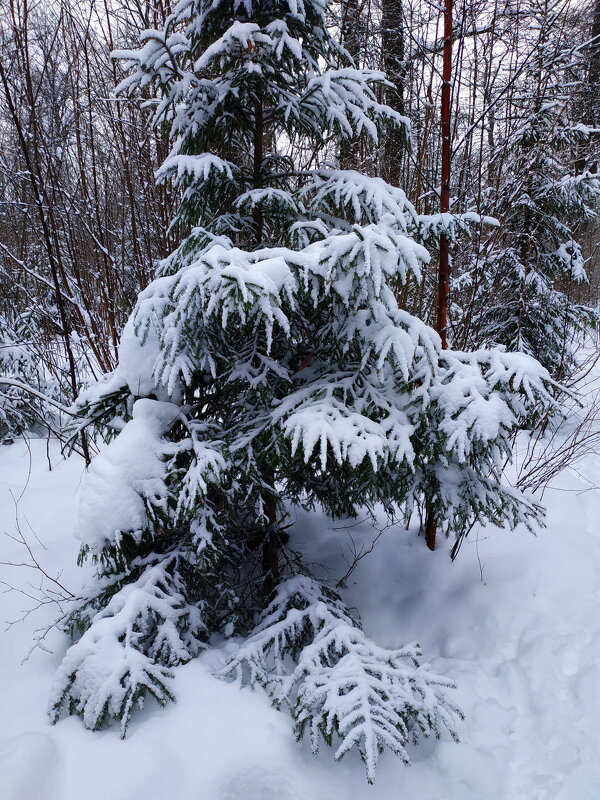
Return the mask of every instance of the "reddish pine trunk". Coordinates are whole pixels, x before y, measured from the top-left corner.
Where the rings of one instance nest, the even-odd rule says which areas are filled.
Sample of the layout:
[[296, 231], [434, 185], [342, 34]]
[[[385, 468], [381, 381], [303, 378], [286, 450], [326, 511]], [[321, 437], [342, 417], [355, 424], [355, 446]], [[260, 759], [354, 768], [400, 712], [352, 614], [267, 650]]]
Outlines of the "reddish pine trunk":
[[[444, 38], [441, 106], [441, 133], [442, 137], [441, 156], [441, 174], [440, 213], [447, 213], [450, 209], [450, 174], [451, 152], [450, 142], [451, 130], [451, 88], [452, 66], [452, 19], [453, 5], [452, 0], [445, 0], [444, 11]], [[447, 349], [447, 315], [449, 284], [449, 238], [443, 233], [440, 238], [437, 307], [437, 331], [441, 338], [442, 349]], [[431, 551], [435, 550], [437, 529], [437, 522], [434, 510], [429, 506], [426, 513], [425, 530], [425, 538], [427, 546]]]

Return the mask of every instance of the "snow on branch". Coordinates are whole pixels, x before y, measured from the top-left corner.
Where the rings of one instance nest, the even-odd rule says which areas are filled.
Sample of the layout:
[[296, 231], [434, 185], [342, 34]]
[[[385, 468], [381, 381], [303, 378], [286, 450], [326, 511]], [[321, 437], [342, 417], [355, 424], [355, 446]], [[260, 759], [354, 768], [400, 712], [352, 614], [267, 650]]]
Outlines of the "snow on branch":
[[376, 70], [358, 69], [347, 67], [340, 69], [332, 69], [311, 78], [308, 82], [304, 96], [299, 99], [296, 111], [297, 115], [305, 114], [321, 121], [326, 129], [335, 129], [344, 138], [351, 138], [365, 134], [376, 144], [379, 138], [377, 119], [387, 119], [406, 130], [410, 130], [409, 120], [388, 106], [377, 102], [372, 87], [387, 85], [384, 73]]
[[57, 722], [63, 712], [78, 711], [88, 729], [98, 730], [111, 718], [120, 720], [122, 738], [126, 735], [129, 720], [135, 705], [142, 706], [144, 695], [151, 695], [162, 705], [174, 698], [170, 687], [171, 667], [189, 660], [202, 649], [205, 630], [200, 609], [186, 601], [175, 567], [177, 555], [170, 555], [160, 564], [150, 567], [134, 582], [123, 586], [93, 618], [87, 631], [67, 652], [56, 675], [50, 699], [50, 714], [53, 722]]
[[189, 441], [176, 445], [168, 443], [162, 436], [178, 417], [181, 410], [173, 404], [143, 398], [133, 405], [133, 419], [127, 423], [117, 438], [94, 458], [87, 474], [80, 501], [78, 520], [78, 535], [82, 542], [96, 550], [101, 550], [107, 542], [114, 542], [122, 532], [133, 532], [138, 536], [151, 525], [149, 519], [167, 511], [168, 490], [165, 480], [167, 473], [166, 457], [189, 446]]
[[338, 595], [308, 577], [296, 576], [278, 585], [274, 599], [264, 612], [258, 625], [220, 674], [265, 687], [275, 703], [287, 702], [294, 718], [298, 737], [308, 733], [313, 751], [318, 751], [321, 738], [328, 744], [340, 739], [334, 758], [339, 759], [356, 746], [365, 764], [368, 779], [372, 784], [378, 759], [386, 747], [408, 764], [410, 760], [406, 747], [421, 736], [440, 736], [445, 727], [455, 739], [455, 727], [462, 714], [446, 697], [446, 690], [454, 687], [450, 681], [432, 673], [427, 665], [419, 665], [420, 650], [416, 644], [393, 650], [382, 648], [370, 641], [344, 607]]
[[403, 283], [412, 275], [418, 280], [420, 276], [420, 265], [431, 260], [427, 250], [409, 237], [397, 232], [388, 224], [389, 220], [384, 217], [379, 224], [372, 224], [364, 226], [354, 225], [350, 233], [339, 233], [308, 246], [305, 251], [306, 255], [314, 253], [318, 256], [319, 268], [313, 268], [314, 272], [322, 275], [329, 287], [348, 305], [352, 299], [354, 305], [369, 306], [374, 299], [385, 296], [388, 301], [388, 307], [397, 307], [386, 280], [397, 275]]
[[270, 45], [274, 44], [269, 36], [261, 33], [260, 25], [252, 22], [243, 23], [236, 20], [221, 37], [212, 43], [195, 62], [194, 67], [195, 71], [201, 71], [210, 67], [216, 62], [219, 69], [226, 68], [232, 56], [239, 57], [240, 53], [252, 54], [260, 45]]
[[317, 465], [323, 470], [334, 463], [341, 464], [346, 461], [355, 469], [367, 458], [375, 472], [382, 463], [406, 461], [410, 464], [414, 455], [410, 437], [414, 432], [414, 427], [402, 407], [404, 400], [399, 394], [396, 404], [392, 395], [386, 393], [384, 388], [373, 383], [355, 380], [351, 375], [339, 375], [317, 380], [299, 389], [277, 405], [272, 417], [273, 424], [280, 424], [284, 433], [290, 440], [292, 456], [300, 447], [306, 464], [315, 454]]
[[416, 225], [416, 212], [404, 193], [400, 188], [392, 186], [379, 177], [370, 177], [353, 170], [320, 169], [302, 174], [306, 181], [301, 190], [301, 196], [306, 197], [312, 209], [320, 209], [345, 219], [350, 219], [359, 224], [380, 222], [385, 215], [397, 230], [406, 233], [409, 221]]
[[183, 155], [179, 154], [173, 155], [166, 159], [156, 173], [157, 184], [171, 178], [179, 185], [194, 181], [197, 184], [206, 183], [216, 176], [221, 180], [226, 179], [232, 183], [239, 172], [239, 168], [233, 163], [226, 161], [211, 153], [204, 153], [197, 155]]
[[0, 376], [0, 386], [17, 389], [23, 391], [40, 400], [44, 403], [52, 406], [57, 409], [62, 413], [73, 416], [73, 412], [65, 406], [54, 399], [22, 381], [14, 378]]

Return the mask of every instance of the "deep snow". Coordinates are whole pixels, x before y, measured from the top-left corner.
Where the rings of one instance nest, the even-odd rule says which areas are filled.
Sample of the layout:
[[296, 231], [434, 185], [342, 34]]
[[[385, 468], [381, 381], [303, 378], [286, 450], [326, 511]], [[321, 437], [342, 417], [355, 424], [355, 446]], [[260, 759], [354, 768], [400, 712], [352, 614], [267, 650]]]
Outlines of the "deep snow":
[[[388, 752], [382, 757], [374, 787], [367, 785], [359, 758], [353, 753], [337, 764], [326, 746], [316, 759], [305, 744], [295, 744], [287, 714], [272, 709], [264, 695], [217, 680], [210, 673], [221, 664], [222, 652], [214, 651], [177, 670], [175, 688], [179, 701], [164, 709], [149, 705], [132, 720], [128, 740], [121, 742], [117, 727], [98, 733], [87, 732], [78, 718], [67, 718], [51, 728], [45, 716], [49, 687], [67, 643], [55, 630], [47, 638], [51, 653], [38, 650], [24, 663], [34, 632], [56, 613], [45, 606], [2, 633], [0, 659], [0, 800], [333, 800], [389, 800], [413, 796], [428, 800], [598, 800], [600, 796], [600, 681], [600, 489], [600, 457], [591, 454], [559, 476], [543, 499], [548, 508], [548, 528], [535, 537], [524, 531], [479, 530], [471, 535], [454, 564], [449, 561], [449, 542], [431, 554], [415, 533], [391, 526], [351, 576], [345, 599], [359, 609], [369, 637], [391, 648], [417, 639], [435, 671], [452, 678], [458, 685], [454, 698], [466, 714], [459, 745], [449, 740], [427, 742], [412, 750], [413, 766], [406, 768]], [[22, 531], [45, 569], [76, 592], [86, 572], [75, 566], [78, 544], [72, 534], [83, 464], [76, 456], [65, 462], [52, 444], [50, 472], [44, 439], [0, 447], [0, 533], [16, 534], [15, 511]], [[352, 546], [369, 545], [377, 532], [365, 523], [323, 532], [323, 520], [300, 514], [295, 530], [309, 556], [330, 576], [342, 576]], [[0, 579], [29, 592], [39, 584], [39, 575], [26, 567], [1, 567]], [[0, 619], [14, 620], [35, 603], [16, 591], [1, 595]], [[28, 556], [14, 539], [1, 535], [0, 560], [22, 562]]]

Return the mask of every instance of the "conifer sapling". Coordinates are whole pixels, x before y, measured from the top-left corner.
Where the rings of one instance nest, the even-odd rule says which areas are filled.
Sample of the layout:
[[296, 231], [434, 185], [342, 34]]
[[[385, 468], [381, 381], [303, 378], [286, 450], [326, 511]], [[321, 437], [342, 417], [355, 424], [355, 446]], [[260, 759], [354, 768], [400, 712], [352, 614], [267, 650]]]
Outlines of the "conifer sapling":
[[471, 353], [441, 352], [438, 334], [397, 306], [395, 288], [417, 280], [429, 253], [417, 239], [423, 224], [400, 189], [354, 171], [339, 170], [321, 156], [332, 144], [365, 136], [375, 142], [388, 126], [407, 128], [406, 119], [376, 100], [384, 75], [356, 68], [328, 30], [326, 0], [182, 0], [160, 31], [145, 31], [140, 50], [117, 53], [130, 69], [118, 92], [125, 95], [143, 90], [154, 110], [154, 123], [169, 127], [174, 147], [157, 174], [179, 190], [182, 202], [175, 222], [188, 234], [140, 297], [122, 335], [118, 367], [78, 401], [83, 423], [106, 435], [109, 445], [93, 460], [82, 495], [78, 532], [84, 556], [93, 557], [98, 574], [67, 623], [79, 638], [67, 653], [52, 692], [51, 716], [76, 711], [92, 729], [114, 716], [125, 730], [134, 704], [149, 693], [162, 703], [171, 698], [170, 671], [208, 645], [210, 636], [241, 636], [240, 648], [221, 673], [264, 686], [277, 704], [288, 703], [299, 735], [307, 733], [316, 751], [321, 738], [335, 746], [338, 759], [356, 745], [372, 781], [378, 756], [386, 746], [408, 762], [406, 744], [420, 736], [455, 731], [459, 713], [447, 696], [448, 682], [420, 664], [417, 646], [388, 650], [370, 642], [338, 592], [315, 581], [300, 553], [290, 551], [285, 533], [293, 507], [320, 508], [333, 517], [355, 516], [363, 508], [403, 509], [427, 501], [450, 531], [458, 533], [478, 518], [502, 525], [536, 521], [540, 509], [499, 480], [511, 433], [536, 402], [548, 403], [547, 374], [533, 359], [496, 350]]

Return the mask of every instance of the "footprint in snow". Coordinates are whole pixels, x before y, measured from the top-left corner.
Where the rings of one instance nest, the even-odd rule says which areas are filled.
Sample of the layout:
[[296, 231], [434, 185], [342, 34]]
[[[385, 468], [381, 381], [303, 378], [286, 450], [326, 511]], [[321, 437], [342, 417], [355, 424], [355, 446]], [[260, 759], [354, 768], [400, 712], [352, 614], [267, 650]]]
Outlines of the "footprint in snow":
[[289, 777], [282, 772], [274, 771], [266, 771], [262, 768], [254, 767], [247, 767], [237, 771], [223, 782], [217, 795], [218, 800], [309, 800], [304, 792], [294, 788]]

